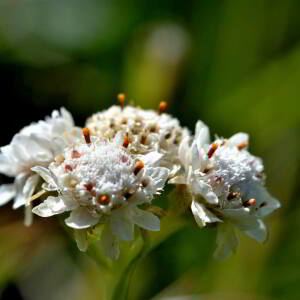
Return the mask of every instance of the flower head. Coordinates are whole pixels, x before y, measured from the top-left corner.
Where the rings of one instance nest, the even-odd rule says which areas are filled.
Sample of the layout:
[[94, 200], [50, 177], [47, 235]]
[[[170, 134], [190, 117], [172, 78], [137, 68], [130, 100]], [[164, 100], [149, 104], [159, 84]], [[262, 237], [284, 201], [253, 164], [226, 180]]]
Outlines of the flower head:
[[[241, 230], [249, 236], [260, 242], [264, 242], [267, 237], [267, 231], [265, 226], [260, 218], [267, 215], [280, 206], [279, 202], [268, 193], [264, 186], [265, 177], [263, 173], [263, 165], [261, 159], [252, 155], [247, 151], [248, 145], [248, 135], [244, 133], [239, 133], [228, 139], [220, 138], [209, 144], [209, 133], [208, 129], [202, 122], [198, 122], [196, 129], [196, 134], [191, 146], [186, 138], [180, 146], [179, 153], [182, 162], [185, 167], [185, 174], [173, 179], [173, 183], [182, 183], [187, 184], [192, 195], [193, 199], [191, 206], [195, 219], [199, 226], [204, 226], [208, 223], [220, 222], [233, 225]], [[218, 238], [218, 248], [216, 252], [218, 256], [226, 256], [232, 252], [237, 245], [235, 236], [230, 235], [228, 236], [228, 232], [234, 234], [233, 230], [226, 229], [219, 231], [222, 237]], [[228, 238], [224, 239], [225, 233]]]
[[179, 169], [178, 152], [178, 148], [180, 143], [184, 137], [189, 136], [188, 130], [181, 127], [178, 120], [165, 113], [166, 103], [162, 102], [160, 106], [161, 113], [151, 110], [144, 110], [140, 108], [129, 106], [124, 107], [114, 106], [103, 112], [96, 113], [87, 120], [86, 126], [90, 129], [92, 134], [101, 137], [112, 139], [117, 133], [122, 132], [125, 136], [124, 144], [132, 154], [145, 154], [153, 151], [157, 151], [164, 155], [160, 161], [160, 165], [166, 167], [171, 170], [170, 177]]
[[13, 208], [17, 208], [26, 204], [34, 192], [39, 180], [39, 176], [30, 169], [35, 166], [43, 166], [47, 167], [51, 161], [53, 161], [55, 156], [62, 151], [64, 147], [68, 144], [74, 124], [71, 115], [63, 107], [60, 112], [54, 111], [51, 117], [47, 117], [45, 121], [40, 121], [24, 128], [17, 134], [13, 138], [10, 144], [1, 148], [0, 159], [0, 172], [5, 175], [15, 178], [14, 183], [0, 186], [0, 205], [3, 205], [13, 198], [15, 198]]
[[[49, 190], [59, 192], [57, 197], [49, 197], [39, 205], [34, 208], [33, 212], [43, 217], [47, 217], [67, 211], [71, 211], [70, 215], [65, 221], [66, 225], [77, 230], [90, 228], [100, 223], [104, 223], [105, 227], [102, 239], [106, 253], [115, 258], [118, 256], [117, 239], [133, 240], [134, 224], [149, 230], [159, 230], [159, 219], [149, 212], [139, 209], [138, 205], [151, 202], [154, 196], [161, 192], [168, 177], [169, 171], [165, 168], [155, 166], [162, 154], [155, 152], [144, 155], [132, 155], [123, 144], [123, 135], [119, 134], [112, 140], [89, 136], [89, 131], [84, 129], [84, 141], [79, 141], [71, 147], [65, 148], [59, 161], [51, 163], [48, 169], [41, 167], [36, 167], [32, 169], [41, 175], [48, 184], [45, 188]], [[87, 247], [78, 241], [80, 248], [84, 250]]]

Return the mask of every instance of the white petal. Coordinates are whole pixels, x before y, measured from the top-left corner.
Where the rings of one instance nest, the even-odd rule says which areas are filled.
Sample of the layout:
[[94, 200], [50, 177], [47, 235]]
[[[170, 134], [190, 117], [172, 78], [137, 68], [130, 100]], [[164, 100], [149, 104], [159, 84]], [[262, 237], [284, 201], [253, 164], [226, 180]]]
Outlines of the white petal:
[[4, 184], [0, 186], [0, 206], [3, 205], [4, 205], [8, 202], [13, 198], [15, 197], [16, 193], [15, 185], [13, 184]]
[[224, 224], [219, 224], [217, 233], [217, 237], [216, 244], [217, 242], [217, 247], [214, 253], [214, 257], [218, 259], [224, 259], [228, 257], [233, 253], [235, 252], [238, 245], [238, 240], [236, 236], [236, 234], [232, 225], [227, 223], [222, 223]]
[[14, 200], [13, 209], [17, 209], [22, 206], [25, 205], [26, 200], [23, 194], [21, 193], [17, 193], [15, 198]]
[[259, 219], [255, 220], [252, 220], [254, 221], [250, 224], [249, 222], [247, 225], [249, 229], [245, 230], [244, 231], [245, 234], [259, 242], [262, 243], [266, 241], [268, 236], [268, 231], [263, 221]]
[[41, 166], [36, 166], [31, 169], [31, 170], [37, 173], [48, 183], [50, 187], [58, 187], [57, 179], [56, 178], [54, 174], [49, 170], [48, 169]]
[[261, 217], [266, 216], [273, 212], [276, 209], [280, 208], [281, 205], [279, 201], [273, 197], [271, 195], [267, 201], [266, 200], [266, 205], [263, 206], [257, 211], [257, 215]]
[[53, 191], [57, 191], [57, 187], [47, 184], [49, 183], [44, 182], [42, 185], [42, 189], [46, 190], [47, 191], [51, 191], [49, 192]]
[[239, 145], [237, 144], [248, 143], [249, 137], [249, 135], [245, 133], [238, 133], [234, 135], [228, 140], [228, 145], [232, 147]]
[[0, 173], [4, 174], [8, 176], [14, 176], [16, 175], [16, 171], [15, 168], [10, 160], [2, 153], [0, 153]]
[[13, 209], [16, 209], [24, 205], [25, 205], [25, 198], [23, 192], [24, 186], [26, 181], [28, 177], [28, 173], [20, 173], [15, 179], [14, 183], [16, 190], [16, 195], [14, 200]]
[[25, 183], [23, 190], [23, 194], [27, 203], [29, 203], [30, 198], [33, 194], [37, 184], [39, 180], [39, 176], [40, 175], [36, 174], [29, 177], [28, 178]]
[[230, 220], [234, 225], [246, 234], [259, 242], [263, 242], [267, 239], [267, 235], [268, 235], [267, 229], [262, 220], [258, 219], [255, 215], [251, 214], [250, 215], [250, 210], [247, 208], [241, 208], [239, 209], [227, 209], [223, 210], [223, 212], [224, 216]]
[[46, 200], [37, 206], [33, 208], [32, 212], [42, 217], [48, 217], [68, 211], [72, 210], [74, 208], [75, 204], [68, 200], [63, 197], [57, 197], [49, 196]]
[[11, 145], [13, 154], [17, 159], [21, 163], [27, 164], [31, 159], [31, 154], [30, 156], [31, 147], [30, 142], [30, 138], [20, 134], [16, 134], [13, 139]]
[[124, 144], [124, 139], [125, 133], [121, 131], [118, 131], [114, 139], [114, 140], [116, 144], [116, 145], [121, 146]]
[[209, 162], [206, 156], [206, 153], [204, 156], [202, 152], [204, 151], [203, 148], [199, 148], [195, 143], [193, 143], [192, 148], [192, 168], [193, 170], [197, 170], [200, 169], [201, 171], [204, 170]]
[[210, 136], [209, 129], [203, 122], [199, 120], [196, 124], [195, 136], [195, 140], [197, 140], [197, 143], [202, 145], [210, 143]]
[[131, 218], [133, 222], [134, 223], [140, 227], [147, 230], [154, 231], [159, 231], [160, 229], [160, 219], [152, 213], [142, 210], [138, 208], [135, 208], [131, 209]]
[[77, 229], [83, 229], [91, 227], [97, 224], [99, 220], [99, 217], [94, 217], [87, 209], [83, 207], [80, 207], [75, 210], [72, 211], [70, 215], [65, 221], [66, 225], [72, 228]]
[[134, 226], [132, 222], [129, 218], [128, 212], [128, 208], [123, 208], [125, 209], [121, 209], [114, 211], [111, 215], [111, 225], [112, 233], [117, 236], [123, 240], [133, 240]]
[[52, 157], [52, 156], [51, 152], [47, 149], [42, 147], [33, 139], [29, 136], [19, 134], [15, 137], [14, 141], [20, 145], [22, 145], [22, 149], [26, 152], [27, 161], [34, 160], [34, 161], [38, 160], [42, 162], [45, 161], [49, 161]]
[[85, 252], [87, 250], [88, 246], [87, 231], [83, 229], [84, 230], [81, 230], [77, 229], [79, 230], [74, 230], [74, 237], [79, 250], [83, 252]]
[[226, 209], [220, 210], [220, 213], [222, 213], [226, 219], [227, 217], [231, 222], [238, 223], [245, 223], [254, 219], [254, 220], [258, 217], [254, 216], [256, 215], [250, 214], [250, 210], [251, 209], [242, 207], [243, 208], [230, 209]]
[[194, 142], [191, 149], [192, 151], [192, 169], [194, 170], [201, 169], [201, 157], [196, 144]]
[[281, 206], [279, 201], [270, 195], [266, 188], [262, 186], [257, 184], [255, 189], [253, 189], [255, 193], [254, 193], [252, 198], [255, 198], [257, 201], [257, 205], [258, 209], [256, 213], [257, 217], [262, 217], [266, 216], [270, 214], [276, 209], [277, 209]]
[[274, 211], [276, 209], [280, 207], [280, 202], [269, 194], [265, 187], [260, 184], [259, 182], [251, 183], [245, 182], [244, 184], [240, 184], [239, 187], [242, 192], [245, 199], [249, 199], [253, 198], [256, 199], [256, 204], [257, 210], [255, 214], [254, 215], [258, 217], [263, 217], [268, 215]]
[[74, 126], [74, 121], [72, 115], [68, 110], [63, 107], [60, 110], [61, 114], [63, 118], [69, 126]]
[[216, 204], [219, 202], [218, 198], [211, 188], [211, 186], [200, 180], [193, 180], [192, 185], [193, 192], [197, 195], [197, 194], [202, 196], [208, 203], [212, 204]]
[[204, 205], [197, 202], [198, 201], [193, 200], [191, 205], [191, 209], [194, 216], [195, 220], [200, 227], [203, 227], [207, 224], [205, 223], [223, 222], [218, 218], [213, 214], [213, 213], [206, 209]]
[[150, 201], [149, 200], [144, 192], [140, 191], [138, 191], [134, 193], [130, 198], [130, 202], [131, 204], [140, 205], [145, 203]]
[[142, 160], [145, 164], [146, 165], [154, 166], [163, 156], [164, 155], [158, 152], [154, 151], [152, 152], [151, 152], [141, 157]]
[[[62, 152], [64, 143], [63, 144], [59, 144], [53, 141], [49, 138], [47, 138], [36, 133], [34, 133], [29, 137], [38, 144], [44, 149], [47, 149], [49, 154], [49, 160], [61, 152]], [[50, 156], [51, 154], [51, 158]]]
[[118, 259], [118, 258], [120, 254], [119, 243], [118, 239], [112, 232], [110, 226], [110, 224], [105, 224], [102, 233], [101, 238], [101, 242], [103, 249], [104, 254], [109, 257], [113, 259]]
[[153, 181], [153, 187], [155, 191], [163, 189], [163, 187], [164, 187], [169, 175], [169, 170], [166, 168], [162, 167], [150, 168], [147, 168], [145, 172], [145, 175], [151, 177]]
[[190, 138], [189, 136], [186, 136], [181, 142], [179, 146], [178, 153], [179, 158], [182, 164], [185, 166], [189, 165], [191, 163], [190, 158], [190, 148], [189, 144]]
[[[17, 171], [16, 168], [14, 168], [14, 165], [19, 164], [20, 162], [18, 158], [14, 155], [13, 146], [14, 145], [11, 144], [1, 147], [1, 161], [5, 163], [10, 164], [13, 169], [15, 169], [14, 171], [16, 172]], [[5, 168], [9, 166], [7, 165], [3, 167]], [[14, 177], [17, 174], [13, 174]]]

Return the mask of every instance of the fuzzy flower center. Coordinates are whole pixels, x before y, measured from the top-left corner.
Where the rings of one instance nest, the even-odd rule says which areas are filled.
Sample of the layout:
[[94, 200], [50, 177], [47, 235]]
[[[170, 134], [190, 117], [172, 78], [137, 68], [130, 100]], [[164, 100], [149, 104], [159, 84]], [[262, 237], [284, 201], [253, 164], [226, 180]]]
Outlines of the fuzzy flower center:
[[249, 182], [261, 184], [263, 177], [261, 173], [263, 168], [259, 160], [255, 157], [251, 155], [248, 151], [241, 149], [237, 146], [231, 147], [227, 145], [226, 141], [222, 141], [219, 143], [214, 143], [210, 145], [204, 158], [206, 160], [205, 169], [201, 171], [201, 179], [212, 187], [212, 190], [223, 203], [223, 205], [229, 206], [229, 207], [238, 205], [249, 206], [255, 205], [255, 199], [244, 199], [243, 190], [243, 183]]
[[138, 175], [144, 166], [142, 161], [134, 160], [124, 148], [111, 142], [102, 142], [92, 143], [86, 139], [86, 143], [79, 144], [65, 151], [61, 158], [50, 165], [50, 169], [56, 176], [63, 191], [72, 194], [73, 199], [75, 199], [82, 205], [91, 205], [96, 206], [98, 210], [107, 210], [107, 207], [112, 208], [126, 203], [127, 199], [135, 193], [141, 185], [141, 176]]

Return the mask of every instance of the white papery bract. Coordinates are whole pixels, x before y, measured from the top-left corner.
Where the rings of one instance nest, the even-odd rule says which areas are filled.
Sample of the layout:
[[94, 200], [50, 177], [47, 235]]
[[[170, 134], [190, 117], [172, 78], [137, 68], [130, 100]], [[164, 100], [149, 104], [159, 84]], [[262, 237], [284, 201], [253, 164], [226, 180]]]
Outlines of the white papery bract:
[[280, 203], [269, 194], [264, 186], [265, 177], [263, 173], [263, 165], [261, 159], [252, 155], [247, 151], [248, 143], [248, 135], [244, 133], [239, 133], [228, 139], [219, 138], [212, 143], [209, 142], [209, 130], [203, 123], [199, 121], [196, 126], [196, 133], [192, 144], [189, 138], [184, 139], [181, 144], [179, 150], [179, 155], [185, 170], [184, 174], [178, 176], [172, 179], [170, 183], [186, 184], [192, 196], [192, 200], [191, 209], [198, 225], [202, 227], [209, 223], [220, 222], [217, 243], [218, 246], [215, 253], [216, 257], [225, 257], [232, 253], [237, 246], [237, 240], [232, 226], [236, 227], [252, 238], [256, 239], [259, 242], [264, 242], [267, 237], [267, 230], [261, 218], [267, 215], [280, 206]]
[[140, 108], [131, 106], [126, 106], [123, 108], [119, 106], [113, 106], [107, 110], [95, 114], [88, 119], [86, 125], [91, 131], [92, 135], [112, 139], [117, 133], [122, 132], [127, 135], [129, 139], [128, 150], [134, 154], [145, 154], [153, 151], [157, 151], [164, 155], [160, 161], [160, 165], [166, 167], [170, 170], [170, 178], [176, 173], [181, 165], [178, 159], [178, 148], [180, 143], [184, 137], [189, 136], [189, 131], [185, 128], [181, 128], [179, 121], [168, 114], [164, 113], [160, 114], [152, 110], [144, 110]]
[[70, 215], [65, 221], [66, 225], [75, 229], [75, 238], [80, 249], [85, 250], [87, 246], [87, 230], [99, 224], [105, 224], [101, 238], [105, 253], [113, 258], [117, 258], [119, 254], [118, 240], [133, 240], [134, 224], [146, 230], [156, 231], [160, 229], [160, 222], [158, 217], [151, 213], [137, 207], [138, 205], [150, 203], [155, 195], [161, 193], [169, 174], [169, 169], [162, 167], [157, 167], [158, 162], [162, 155], [156, 152], [152, 152], [143, 156], [131, 154], [123, 145], [123, 137], [121, 133], [111, 140], [95, 137], [91, 137], [90, 143], [79, 141], [71, 147], [65, 149], [60, 160], [50, 164], [49, 168], [39, 167], [32, 168], [47, 182], [46, 190], [59, 192], [57, 197], [49, 197], [39, 205], [33, 208], [33, 212], [42, 217], [48, 217], [70, 211]]
[[[51, 117], [47, 117], [44, 121], [40, 121], [32, 124], [24, 128], [17, 134], [13, 138], [10, 144], [1, 148], [0, 159], [0, 173], [11, 177], [15, 177], [14, 183], [0, 186], [0, 205], [4, 205], [13, 198], [15, 198], [13, 208], [17, 208], [27, 203], [29, 205], [28, 201], [34, 192], [39, 180], [39, 176], [30, 169], [35, 166], [43, 166], [47, 167], [57, 154], [61, 152], [71, 139], [71, 134], [74, 124], [72, 117], [69, 112], [63, 108], [59, 111], [54, 111]], [[30, 223], [30, 218], [26, 220], [26, 223]]]

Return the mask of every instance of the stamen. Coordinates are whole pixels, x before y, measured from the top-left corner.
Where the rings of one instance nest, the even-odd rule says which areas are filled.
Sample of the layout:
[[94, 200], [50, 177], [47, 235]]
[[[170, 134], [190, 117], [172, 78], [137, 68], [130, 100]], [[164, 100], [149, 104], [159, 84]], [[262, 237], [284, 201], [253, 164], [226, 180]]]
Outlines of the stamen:
[[60, 164], [64, 162], [65, 159], [63, 154], [60, 154], [56, 156], [54, 160], [55, 160], [55, 162]]
[[64, 171], [73, 171], [73, 170], [72, 166], [68, 165], [65, 165], [64, 169], [66, 170]]
[[117, 96], [119, 102], [122, 107], [124, 106], [125, 100], [126, 97], [124, 93], [119, 93]]
[[216, 150], [217, 150], [218, 146], [216, 143], [213, 143], [211, 146], [211, 147], [207, 154], [208, 158], [210, 159]]
[[171, 137], [171, 133], [170, 132], [165, 135], [165, 139], [170, 139]]
[[141, 182], [141, 183], [144, 188], [148, 186], [150, 182], [149, 178], [144, 178]]
[[89, 183], [88, 184], [84, 184], [84, 186], [87, 191], [91, 191], [93, 188], [93, 184]]
[[110, 202], [109, 196], [107, 195], [100, 195], [97, 200], [97, 203], [101, 205], [108, 205]]
[[249, 144], [248, 141], [244, 141], [246, 142], [243, 142], [237, 145], [238, 150], [240, 150], [240, 151], [248, 147]]
[[152, 126], [149, 131], [152, 133], [156, 132], [160, 131], [159, 130], [158, 126]]
[[135, 171], [134, 169], [134, 174], [137, 175], [138, 174], [140, 170], [144, 168], [144, 162], [139, 160], [139, 161], [136, 162]]
[[29, 202], [33, 201], [39, 198], [46, 193], [48, 192], [46, 190], [42, 190], [38, 192], [32, 196], [29, 200]]
[[166, 101], [161, 101], [159, 104], [159, 113], [163, 113], [167, 110], [168, 104]]
[[146, 135], [142, 135], [141, 138], [140, 143], [141, 141], [141, 144], [145, 145], [147, 141], [147, 136]]
[[131, 197], [135, 192], [135, 190], [133, 189], [129, 189], [129, 190], [125, 192], [124, 197], [127, 199]]
[[81, 156], [81, 155], [77, 150], [73, 150], [71, 154], [71, 157], [74, 158], [80, 158]]
[[235, 198], [239, 198], [241, 196], [240, 193], [234, 192], [232, 192], [228, 194], [227, 199], [227, 200], [231, 200]]
[[91, 142], [90, 133], [88, 128], [84, 128], [83, 130], [83, 134], [85, 139], [86, 144], [91, 144]]
[[124, 138], [123, 147], [126, 148], [128, 147], [129, 143], [129, 139], [128, 135], [125, 135]]
[[73, 188], [77, 185], [78, 181], [77, 180], [73, 178], [74, 179], [71, 179], [68, 185], [69, 187]]
[[253, 198], [248, 200], [244, 202], [243, 201], [243, 206], [246, 207], [255, 206], [256, 204], [256, 200], [257, 199]]

